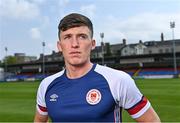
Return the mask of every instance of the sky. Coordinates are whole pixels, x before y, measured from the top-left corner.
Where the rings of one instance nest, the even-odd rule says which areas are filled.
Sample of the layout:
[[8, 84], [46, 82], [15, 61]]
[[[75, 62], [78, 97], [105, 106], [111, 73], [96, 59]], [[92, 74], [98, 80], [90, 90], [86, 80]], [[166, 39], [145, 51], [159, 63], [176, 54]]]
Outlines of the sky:
[[[36, 56], [39, 58], [40, 53], [42, 53], [43, 49], [42, 42], [45, 42], [45, 54], [51, 54], [53, 50], [58, 52], [56, 45], [58, 38], [57, 34], [58, 30], [57, 28], [60, 20], [66, 15], [74, 12], [86, 15], [88, 17], [91, 19], [94, 27], [94, 39], [96, 40], [96, 44], [100, 45], [101, 40], [100, 33], [104, 32], [104, 42], [110, 42], [110, 44], [122, 43], [122, 39], [124, 38], [127, 40], [127, 44], [138, 43], [141, 39], [143, 42], [148, 41], [153, 41], [151, 40], [159, 41], [161, 33], [165, 34], [164, 35], [164, 39], [167, 40], [172, 39], [172, 30], [170, 27], [170, 22], [175, 21], [174, 35], [175, 39], [180, 39], [180, 0], [0, 0], [0, 61], [7, 55], [14, 55], [14, 53], [24, 53], [28, 56]], [[7, 52], [5, 51], [5, 47], [7, 47]]]

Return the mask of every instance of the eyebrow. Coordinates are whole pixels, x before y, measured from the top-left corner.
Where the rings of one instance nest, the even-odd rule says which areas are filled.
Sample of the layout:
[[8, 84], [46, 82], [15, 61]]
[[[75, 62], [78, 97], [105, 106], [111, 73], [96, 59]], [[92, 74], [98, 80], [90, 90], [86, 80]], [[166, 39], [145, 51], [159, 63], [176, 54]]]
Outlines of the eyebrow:
[[[88, 34], [84, 33], [79, 33], [75, 35], [79, 36], [83, 35], [88, 37]], [[72, 36], [74, 34], [69, 33], [67, 34], [66, 34], [60, 37]]]
[[71, 34], [66, 34], [61, 36], [62, 38], [73, 35]]
[[84, 35], [89, 36], [85, 33], [80, 33], [76, 35], [80, 36], [78, 35]]

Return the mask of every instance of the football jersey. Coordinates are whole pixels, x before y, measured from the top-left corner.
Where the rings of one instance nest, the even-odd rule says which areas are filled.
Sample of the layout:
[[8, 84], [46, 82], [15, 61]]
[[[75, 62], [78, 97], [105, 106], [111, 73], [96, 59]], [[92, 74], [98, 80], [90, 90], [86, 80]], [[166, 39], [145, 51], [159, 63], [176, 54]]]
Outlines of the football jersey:
[[138, 118], [147, 111], [150, 106], [149, 102], [141, 93], [136, 86], [134, 80], [125, 72], [96, 64], [93, 64], [93, 66], [89, 72], [83, 76], [79, 78], [73, 79], [68, 78], [66, 74], [66, 69], [60, 72], [50, 76], [44, 79], [40, 84], [37, 94], [37, 111], [43, 115], [47, 115], [51, 118], [52, 122], [122, 122], [122, 109], [126, 109], [130, 115], [134, 118]]

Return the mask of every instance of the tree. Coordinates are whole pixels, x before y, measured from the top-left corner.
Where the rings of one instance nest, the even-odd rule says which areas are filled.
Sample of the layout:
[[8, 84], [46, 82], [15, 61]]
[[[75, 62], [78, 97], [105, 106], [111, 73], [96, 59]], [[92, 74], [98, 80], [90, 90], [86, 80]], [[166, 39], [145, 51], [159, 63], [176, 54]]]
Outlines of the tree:
[[105, 56], [112, 56], [110, 44], [108, 43], [105, 44], [106, 49], [106, 53]]
[[4, 58], [3, 62], [7, 64], [7, 65], [12, 64], [16, 64], [17, 62], [17, 58], [13, 56], [8, 56]]
[[0, 59], [0, 67], [4, 66], [3, 65], [2, 61]]

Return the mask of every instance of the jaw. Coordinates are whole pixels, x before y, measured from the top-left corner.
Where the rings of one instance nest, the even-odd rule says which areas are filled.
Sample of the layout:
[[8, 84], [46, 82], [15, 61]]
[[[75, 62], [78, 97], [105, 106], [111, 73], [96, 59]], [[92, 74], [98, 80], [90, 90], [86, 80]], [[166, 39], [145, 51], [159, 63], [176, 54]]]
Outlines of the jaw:
[[76, 66], [83, 66], [88, 63], [90, 63], [90, 58], [83, 59], [85, 58], [82, 57], [71, 57], [70, 59], [65, 61], [66, 66], [67, 65], [74, 66], [78, 67]]

